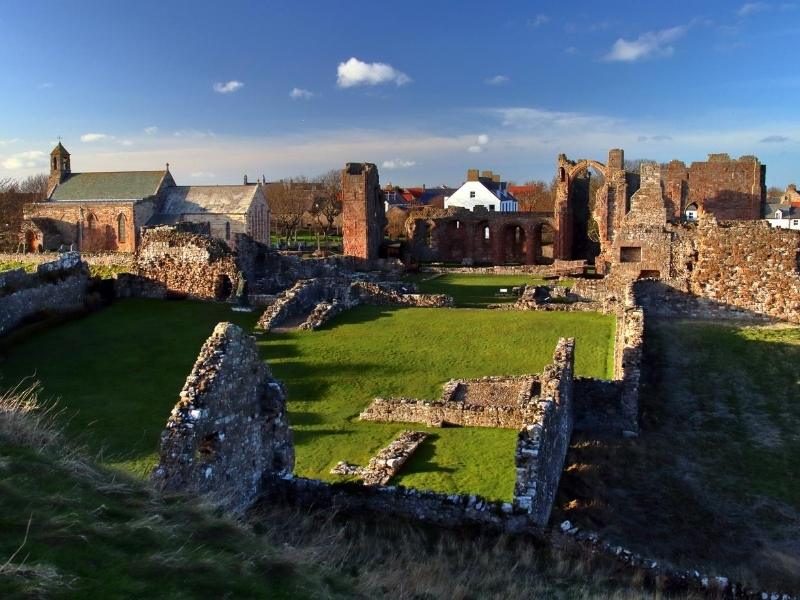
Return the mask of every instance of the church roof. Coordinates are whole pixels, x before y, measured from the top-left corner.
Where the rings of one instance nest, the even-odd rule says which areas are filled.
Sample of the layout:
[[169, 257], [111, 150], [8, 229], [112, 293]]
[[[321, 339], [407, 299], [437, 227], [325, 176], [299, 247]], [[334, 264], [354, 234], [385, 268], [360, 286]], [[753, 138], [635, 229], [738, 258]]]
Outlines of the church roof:
[[136, 200], [156, 195], [163, 179], [167, 175], [167, 171], [99, 172], [77, 173], [68, 175], [66, 179], [56, 187], [51, 196], [52, 200], [60, 201], [81, 200]]
[[176, 186], [165, 189], [162, 194], [163, 202], [161, 213], [173, 215], [213, 213], [221, 214], [223, 213], [242, 214], [248, 211], [256, 195], [261, 193], [259, 185], [220, 185], [218, 186]]
[[59, 154], [69, 156], [69, 153], [59, 140], [59, 142], [58, 143], [51, 152], [51, 156], [54, 155]]

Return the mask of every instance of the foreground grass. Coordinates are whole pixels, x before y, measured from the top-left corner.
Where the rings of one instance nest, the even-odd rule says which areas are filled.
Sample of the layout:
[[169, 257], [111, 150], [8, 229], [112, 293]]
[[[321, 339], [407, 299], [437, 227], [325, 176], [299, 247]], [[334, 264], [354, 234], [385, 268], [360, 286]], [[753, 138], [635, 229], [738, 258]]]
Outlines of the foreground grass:
[[[608, 378], [612, 370], [613, 318], [587, 313], [535, 313], [432, 309], [391, 309], [363, 306], [343, 314], [322, 330], [268, 335], [260, 339], [263, 355], [288, 387], [290, 421], [295, 432], [298, 474], [330, 479], [329, 469], [342, 459], [362, 465], [407, 425], [357, 422], [358, 413], [378, 395], [400, 395], [437, 399], [447, 378], [538, 372], [550, 361], [558, 336], [577, 337], [577, 373]], [[35, 375], [42, 382], [47, 397], [59, 397], [72, 435], [81, 435], [92, 451], [103, 451], [103, 463], [144, 476], [155, 463], [158, 437], [202, 343], [219, 320], [231, 320], [250, 330], [258, 313], [235, 313], [221, 304], [126, 299], [88, 317], [31, 335], [12, 346], [0, 367], [2, 385], [13, 385], [22, 378]], [[467, 428], [435, 430], [395, 483], [439, 491], [476, 493], [495, 499], [509, 499], [513, 491], [515, 431]]]
[[[505, 288], [510, 292], [512, 287], [525, 284], [530, 285], [543, 285], [547, 283], [544, 279], [526, 275], [482, 275], [451, 273], [435, 276], [430, 273], [420, 273], [407, 276], [408, 280], [417, 283], [421, 293], [442, 294], [452, 295], [458, 307], [481, 308], [493, 303], [512, 302], [517, 299], [509, 294], [500, 294], [500, 289]], [[560, 285], [571, 286], [571, 280], [561, 280]]]
[[586, 436], [575, 438], [561, 492], [559, 517], [590, 525], [635, 549], [693, 568], [704, 566], [770, 589], [800, 590], [800, 397], [800, 383], [795, 365], [800, 364], [800, 327], [754, 326], [650, 319], [647, 324], [644, 382], [641, 397], [642, 434], [638, 440], [594, 440]]
[[[577, 337], [577, 373], [590, 376], [611, 377], [614, 318], [588, 313], [553, 313], [427, 309], [391, 309], [363, 306], [340, 315], [330, 325], [318, 331], [271, 334], [263, 338], [264, 353], [275, 374], [288, 385], [290, 417], [295, 434], [298, 474], [331, 480], [330, 470], [340, 459], [361, 465], [409, 424], [389, 424], [358, 422], [357, 415], [377, 396], [407, 396], [431, 400], [440, 397], [442, 384], [451, 378], [540, 372], [551, 360], [557, 339], [564, 335]], [[513, 460], [516, 431], [479, 428], [432, 429], [432, 434], [395, 480], [397, 484], [440, 491], [474, 493], [497, 499], [511, 499], [514, 480]]]
[[337, 596], [344, 588], [345, 577], [325, 577], [309, 565], [289, 560], [246, 528], [216, 515], [197, 502], [177, 498], [163, 499], [143, 483], [97, 467], [54, 430], [31, 422], [34, 417], [10, 413], [0, 398], [0, 586], [1, 598], [210, 598], [229, 597], [252, 598], [312, 598]]

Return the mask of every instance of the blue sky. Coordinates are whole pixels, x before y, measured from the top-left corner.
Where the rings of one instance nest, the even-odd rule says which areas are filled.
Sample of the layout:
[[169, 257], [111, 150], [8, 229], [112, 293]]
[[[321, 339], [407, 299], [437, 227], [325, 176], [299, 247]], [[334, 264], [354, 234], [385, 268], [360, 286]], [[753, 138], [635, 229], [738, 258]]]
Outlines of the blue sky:
[[707, 153], [754, 154], [767, 164], [768, 184], [781, 186], [799, 179], [800, 117], [796, 106], [800, 83], [797, 42], [800, 31], [800, 2], [674, 1], [668, 3], [616, 2], [378, 2], [321, 1], [305, 2], [1, 1], [0, 44], [6, 55], [0, 87], [0, 177], [19, 177], [47, 169], [46, 155], [59, 135], [72, 154], [74, 170], [158, 169], [168, 161], [179, 183], [237, 183], [244, 173], [274, 179], [302, 174], [311, 176], [349, 161], [376, 162], [383, 182], [402, 184], [460, 184], [468, 167], [491, 169], [515, 181], [552, 178], [557, 154], [603, 160], [610, 147], [623, 147], [628, 158], [703, 160]]

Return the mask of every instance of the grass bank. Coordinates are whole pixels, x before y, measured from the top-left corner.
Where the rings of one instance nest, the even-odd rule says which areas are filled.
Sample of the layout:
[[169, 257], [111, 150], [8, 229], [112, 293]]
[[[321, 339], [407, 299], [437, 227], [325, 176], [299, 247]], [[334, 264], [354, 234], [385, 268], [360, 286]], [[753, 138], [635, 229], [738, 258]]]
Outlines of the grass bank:
[[[483, 308], [492, 303], [512, 302], [517, 299], [509, 294], [501, 294], [500, 290], [504, 288], [510, 292], [512, 287], [525, 284], [530, 285], [543, 285], [547, 283], [544, 279], [528, 275], [497, 275], [489, 274], [485, 275], [473, 274], [449, 273], [438, 275], [430, 273], [420, 273], [407, 276], [408, 280], [417, 283], [421, 293], [446, 294], [453, 296], [457, 307], [478, 308]], [[560, 285], [571, 286], [571, 280], [562, 280]]]

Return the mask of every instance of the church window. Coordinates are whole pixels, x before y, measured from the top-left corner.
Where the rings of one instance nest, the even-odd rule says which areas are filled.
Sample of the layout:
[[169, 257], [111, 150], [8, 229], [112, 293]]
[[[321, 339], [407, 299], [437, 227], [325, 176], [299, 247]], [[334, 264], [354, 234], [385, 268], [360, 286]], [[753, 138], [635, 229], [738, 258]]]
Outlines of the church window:
[[120, 214], [117, 219], [118, 231], [118, 241], [123, 243], [127, 241], [127, 227], [126, 218], [124, 214]]

